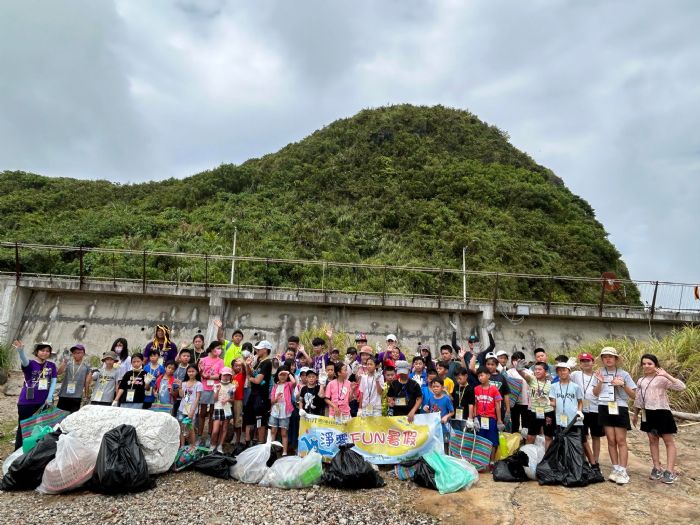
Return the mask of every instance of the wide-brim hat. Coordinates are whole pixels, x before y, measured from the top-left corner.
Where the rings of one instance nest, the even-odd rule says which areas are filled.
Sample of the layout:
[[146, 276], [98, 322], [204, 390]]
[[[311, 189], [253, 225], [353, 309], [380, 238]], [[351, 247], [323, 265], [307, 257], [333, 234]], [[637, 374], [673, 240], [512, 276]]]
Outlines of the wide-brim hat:
[[620, 357], [617, 350], [613, 347], [605, 347], [601, 350], [600, 357], [602, 357], [605, 355], [609, 355], [618, 358]]

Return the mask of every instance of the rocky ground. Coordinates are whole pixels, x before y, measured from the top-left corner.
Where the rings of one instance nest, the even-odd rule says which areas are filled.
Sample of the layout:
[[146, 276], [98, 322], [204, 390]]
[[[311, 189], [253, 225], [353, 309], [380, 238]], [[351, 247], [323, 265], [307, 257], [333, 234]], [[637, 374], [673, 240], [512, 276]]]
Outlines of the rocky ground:
[[[43, 496], [34, 492], [0, 493], [0, 515], [4, 524], [62, 524], [76, 521], [111, 524], [167, 523], [171, 525], [311, 523], [336, 524], [430, 524], [435, 523], [541, 525], [569, 523], [608, 524], [618, 523], [663, 524], [700, 524], [700, 451], [697, 446], [700, 435], [700, 424], [684, 424], [678, 437], [680, 481], [670, 486], [648, 480], [649, 458], [646, 436], [638, 432], [631, 432], [630, 485], [622, 487], [609, 482], [584, 488], [541, 487], [535, 482], [511, 484], [493, 482], [489, 475], [482, 475], [477, 485], [468, 491], [444, 496], [395, 479], [388, 470], [381, 473], [388, 485], [381, 489], [347, 492], [322, 487], [293, 491], [265, 488], [216, 479], [192, 471], [158, 476], [156, 489], [141, 494], [111, 497], [84, 492], [55, 496]], [[0, 394], [0, 458], [4, 459], [12, 450], [11, 441], [14, 437], [17, 397]], [[607, 462], [602, 461], [607, 474]]]

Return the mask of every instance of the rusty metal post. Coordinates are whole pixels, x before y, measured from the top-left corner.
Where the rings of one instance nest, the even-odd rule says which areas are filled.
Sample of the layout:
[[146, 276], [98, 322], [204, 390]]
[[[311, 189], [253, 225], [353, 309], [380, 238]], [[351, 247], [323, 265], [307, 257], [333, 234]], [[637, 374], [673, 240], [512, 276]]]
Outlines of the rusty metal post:
[[208, 270], [209, 272], [208, 265], [208, 254], [205, 254], [205, 290], [209, 291], [208, 290], [209, 284], [209, 279]]
[[655, 283], [653, 295], [652, 302], [650, 310], [650, 319], [654, 319], [656, 304], [658, 288], [659, 283], [657, 280]]

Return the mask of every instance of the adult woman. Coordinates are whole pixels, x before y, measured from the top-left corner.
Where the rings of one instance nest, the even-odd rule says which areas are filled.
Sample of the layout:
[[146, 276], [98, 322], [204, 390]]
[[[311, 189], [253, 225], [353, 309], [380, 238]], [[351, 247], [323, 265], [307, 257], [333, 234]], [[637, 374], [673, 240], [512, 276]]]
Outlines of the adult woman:
[[600, 356], [604, 367], [596, 372], [594, 379], [593, 395], [598, 397], [598, 423], [603, 427], [607, 441], [608, 450], [613, 469], [608, 479], [619, 484], [628, 484], [630, 479], [626, 469], [628, 461], [627, 431], [631, 430], [628, 406], [628, 399], [634, 398], [636, 386], [629, 373], [619, 367], [619, 356], [616, 349], [612, 347], [603, 347]]
[[177, 345], [172, 341], [169, 327], [163, 324], [155, 327], [153, 340], [147, 343], [143, 353], [147, 363], [149, 360], [151, 350], [157, 350], [160, 354], [159, 365], [169, 361], [175, 361], [177, 354]]
[[[17, 351], [24, 377], [24, 381], [17, 405], [19, 422], [31, 416], [41, 409], [44, 405], [52, 403], [57, 377], [57, 369], [54, 363], [48, 361], [52, 348], [49, 343], [43, 342], [36, 344], [33, 351], [35, 358], [31, 360], [27, 359], [22, 341], [16, 339], [12, 345]], [[18, 424], [15, 441], [15, 450], [21, 447], [23, 442], [21, 426]]]
[[[641, 413], [641, 430], [647, 433], [653, 464], [650, 479], [672, 484], [676, 478], [675, 470], [676, 448], [673, 435], [678, 431], [669, 406], [667, 390], [681, 391], [686, 388], [685, 384], [680, 380], [673, 377], [659, 366], [659, 362], [656, 356], [651, 354], [644, 354], [641, 358], [643, 375], [637, 382], [637, 396], [635, 400], [632, 421], [636, 428]], [[663, 469], [660, 460], [660, 449], [659, 444], [660, 438], [664, 441], [667, 457], [666, 468]]]
[[116, 366], [118, 370], [116, 377], [117, 384], [121, 381], [122, 377], [130, 370], [132, 369], [131, 361], [128, 348], [128, 341], [124, 338], [117, 338], [113, 343], [110, 351], [114, 352], [117, 356], [119, 360]]

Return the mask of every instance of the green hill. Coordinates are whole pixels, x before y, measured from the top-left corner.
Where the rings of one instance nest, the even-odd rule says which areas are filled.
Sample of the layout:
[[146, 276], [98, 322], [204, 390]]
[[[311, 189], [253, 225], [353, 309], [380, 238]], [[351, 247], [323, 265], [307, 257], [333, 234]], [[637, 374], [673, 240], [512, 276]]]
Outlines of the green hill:
[[[22, 172], [3, 172], [0, 176], [0, 229], [3, 240], [218, 254], [230, 254], [234, 218], [238, 233], [238, 255], [456, 268], [461, 266], [462, 246], [468, 246], [468, 269], [596, 277], [610, 269], [627, 278], [628, 271], [589, 204], [569, 191], [558, 177], [512, 146], [506, 134], [468, 112], [442, 107], [401, 105], [362, 111], [350, 118], [339, 120], [275, 153], [237, 165], [228, 164], [184, 179], [124, 185], [107, 182], [45, 177]], [[239, 268], [241, 283], [319, 287], [320, 267], [271, 267], [243, 263]], [[433, 294], [440, 285], [444, 293], [460, 294], [461, 279], [458, 275], [437, 284], [438, 276], [401, 272], [389, 272], [389, 290]], [[156, 258], [149, 262], [149, 278], [201, 279], [201, 265]], [[361, 289], [381, 286], [382, 275], [366, 270], [335, 269], [324, 277], [326, 286], [348, 285]], [[108, 275], [115, 269], [140, 275], [140, 263], [122, 257], [117, 261], [91, 254], [85, 268], [94, 275]], [[75, 272], [76, 257], [48, 257], [30, 253], [23, 256], [24, 271], [43, 271], [50, 265], [66, 273]], [[553, 299], [597, 300], [597, 292], [573, 284], [568, 288], [555, 287]], [[539, 298], [545, 293], [542, 283], [502, 282], [505, 291], [523, 286]], [[227, 282], [228, 266], [225, 261], [210, 266], [211, 281]], [[489, 296], [487, 279], [470, 278], [470, 293]], [[10, 251], [4, 249], [0, 262], [4, 270], [13, 270]]]

